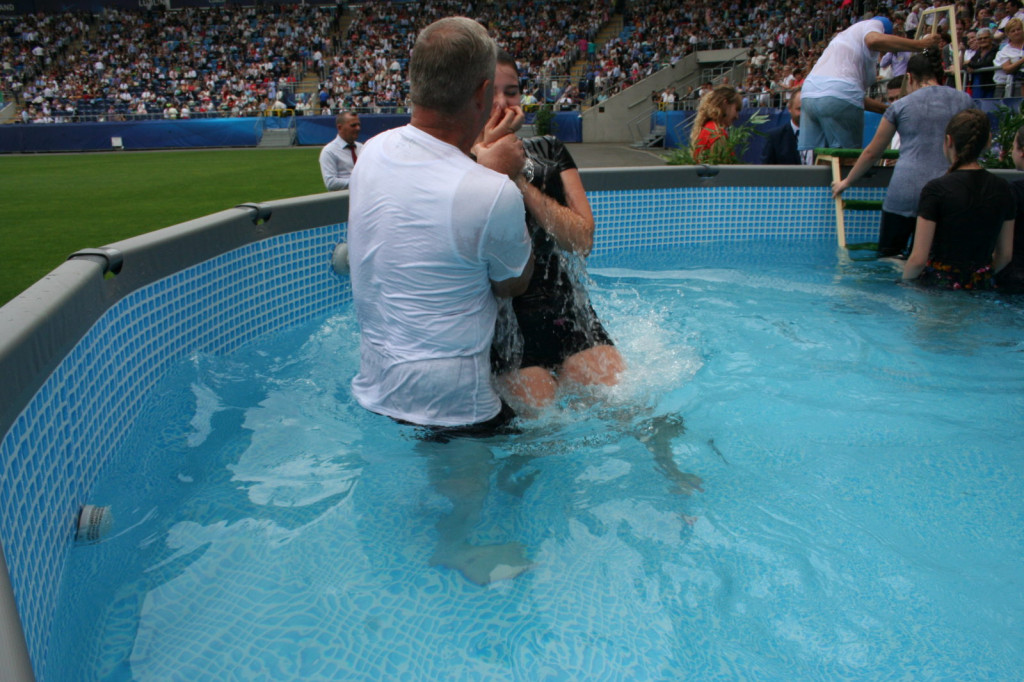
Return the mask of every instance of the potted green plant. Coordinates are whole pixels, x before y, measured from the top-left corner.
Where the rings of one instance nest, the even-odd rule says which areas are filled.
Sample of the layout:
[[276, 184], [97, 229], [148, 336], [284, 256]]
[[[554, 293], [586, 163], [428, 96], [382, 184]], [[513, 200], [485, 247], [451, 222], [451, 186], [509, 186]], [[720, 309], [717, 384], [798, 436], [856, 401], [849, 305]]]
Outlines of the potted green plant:
[[544, 104], [536, 112], [534, 123], [535, 134], [540, 136], [554, 133], [554, 113], [552, 105], [548, 104]]
[[749, 146], [751, 137], [755, 135], [763, 135], [757, 128], [768, 121], [768, 115], [758, 113], [753, 115], [744, 123], [730, 128], [728, 137], [723, 137], [716, 141], [712, 147], [701, 154], [699, 159], [695, 159], [692, 148], [687, 146], [674, 150], [664, 155], [667, 165], [699, 165], [703, 164], [716, 165], [740, 164], [742, 155]]

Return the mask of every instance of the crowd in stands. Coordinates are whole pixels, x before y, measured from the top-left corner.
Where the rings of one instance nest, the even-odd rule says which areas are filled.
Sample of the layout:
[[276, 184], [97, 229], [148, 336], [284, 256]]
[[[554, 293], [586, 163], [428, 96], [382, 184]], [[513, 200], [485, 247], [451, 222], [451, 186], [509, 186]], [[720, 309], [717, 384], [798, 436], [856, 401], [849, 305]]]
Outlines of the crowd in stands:
[[0, 54], [4, 90], [10, 92], [29, 120], [49, 122], [85, 117], [120, 119], [132, 116], [187, 117], [209, 115], [252, 116], [283, 99], [284, 85], [302, 77], [313, 62], [315, 53], [328, 49], [336, 12], [315, 6], [302, 5], [265, 8], [188, 9], [171, 12], [107, 9], [96, 15], [69, 13], [54, 15], [29, 15], [0, 23]]
[[[344, 42], [335, 54], [324, 59], [321, 69], [324, 86], [319, 94], [320, 106], [331, 109], [405, 106], [408, 88], [406, 68], [409, 53], [418, 30], [436, 19], [469, 12], [466, 3], [455, 0], [437, 0], [433, 2], [383, 5], [366, 4], [355, 10], [352, 23]], [[552, 78], [563, 79], [576, 60], [595, 50], [595, 39], [599, 30], [611, 17], [611, 8], [606, 6], [584, 6], [571, 0], [552, 0], [534, 4], [520, 0], [519, 2], [481, 4], [472, 8], [471, 15], [486, 25], [503, 48], [518, 59], [523, 78], [538, 85]]]
[[[78, 12], [28, 15], [0, 20], [0, 88], [21, 107], [23, 121], [114, 120], [135, 117], [251, 116], [288, 108], [319, 114], [352, 108], [364, 111], [384, 111], [408, 106], [407, 58], [418, 30], [439, 17], [467, 13], [487, 26], [503, 48], [517, 57], [529, 104], [532, 99], [553, 102], [558, 109], [571, 109], [606, 99], [697, 50], [736, 48], [746, 50], [747, 80], [736, 84], [747, 106], [782, 106], [809, 71], [829, 38], [854, 20], [857, 4], [826, 0], [701, 0], [683, 3], [672, 0], [634, 0], [621, 5], [555, 0], [514, 0], [468, 4], [460, 0], [424, 0], [420, 2], [367, 3], [349, 10], [333, 6], [295, 5], [167, 10], [107, 9], [97, 14]], [[974, 54], [968, 34], [989, 26], [1001, 42], [1000, 27], [1021, 10], [1018, 0], [956, 3], [956, 25], [962, 50]], [[710, 83], [657, 93], [654, 98], [662, 108], [693, 108]], [[915, 31], [925, 5], [894, 4], [896, 31]], [[623, 13], [624, 30], [600, 46], [596, 37], [616, 11]], [[296, 97], [294, 85], [310, 74], [321, 84], [318, 92]], [[570, 68], [577, 63], [586, 64], [581, 75], [569, 80]], [[342, 36], [342, 16], [351, 21]], [[939, 28], [950, 30], [944, 17]]]

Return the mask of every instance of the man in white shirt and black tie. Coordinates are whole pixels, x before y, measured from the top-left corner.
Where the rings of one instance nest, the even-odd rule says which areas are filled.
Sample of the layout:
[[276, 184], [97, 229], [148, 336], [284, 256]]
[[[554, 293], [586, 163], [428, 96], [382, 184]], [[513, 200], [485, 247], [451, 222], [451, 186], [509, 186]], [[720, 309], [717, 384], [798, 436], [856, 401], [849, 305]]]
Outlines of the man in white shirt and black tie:
[[357, 141], [361, 128], [358, 114], [350, 112], [343, 112], [336, 117], [337, 137], [324, 147], [319, 158], [322, 175], [327, 190], [331, 191], [347, 189], [353, 168], [362, 149], [363, 144]]
[[801, 111], [801, 93], [798, 89], [792, 95], [788, 103], [787, 108], [790, 114], [790, 121], [778, 128], [768, 131], [762, 150], [761, 163], [772, 165], [811, 165], [813, 161], [813, 150], [797, 150]]

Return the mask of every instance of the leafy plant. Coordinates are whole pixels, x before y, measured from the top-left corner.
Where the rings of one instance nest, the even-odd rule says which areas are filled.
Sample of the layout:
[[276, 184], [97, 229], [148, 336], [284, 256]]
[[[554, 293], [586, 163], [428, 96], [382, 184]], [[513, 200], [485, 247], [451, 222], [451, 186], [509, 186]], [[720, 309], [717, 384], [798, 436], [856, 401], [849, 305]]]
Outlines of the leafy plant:
[[1015, 168], [1010, 153], [1016, 133], [1024, 124], [1024, 101], [1016, 111], [1004, 105], [1000, 105], [996, 111], [996, 126], [992, 136], [990, 147], [981, 157], [980, 162], [985, 168]]
[[756, 113], [742, 124], [730, 127], [728, 137], [719, 138], [708, 150], [702, 152], [699, 159], [694, 158], [693, 149], [689, 146], [679, 148], [665, 155], [666, 163], [670, 165], [698, 165], [702, 164], [719, 165], [739, 164], [743, 154], [749, 146], [751, 137], [755, 135], [765, 135], [757, 128], [768, 121], [768, 115]]
[[553, 124], [555, 115], [551, 104], [544, 104], [537, 110], [534, 122], [535, 134], [540, 136], [552, 134], [554, 126]]

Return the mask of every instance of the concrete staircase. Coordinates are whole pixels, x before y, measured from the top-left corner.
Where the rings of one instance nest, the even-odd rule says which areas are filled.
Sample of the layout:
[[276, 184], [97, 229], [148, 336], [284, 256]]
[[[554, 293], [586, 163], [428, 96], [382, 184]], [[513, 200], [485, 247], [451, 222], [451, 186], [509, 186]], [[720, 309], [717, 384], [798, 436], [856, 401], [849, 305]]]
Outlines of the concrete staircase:
[[664, 143], [667, 132], [666, 127], [662, 126], [653, 126], [650, 133], [641, 140], [636, 142], [631, 143], [630, 147], [637, 148], [648, 149], [658, 147], [664, 147]]
[[[597, 54], [599, 54], [608, 41], [619, 36], [623, 30], [624, 24], [624, 20], [621, 14], [617, 14], [612, 16], [609, 20], [599, 31], [594, 40]], [[570, 83], [574, 85], [578, 84], [581, 78], [585, 77], [589, 64], [587, 55], [583, 54], [570, 68]]]
[[261, 139], [258, 145], [259, 148], [284, 148], [292, 146], [294, 141], [294, 130], [289, 128], [281, 129], [265, 128]]
[[[319, 74], [314, 70], [304, 74], [300, 82], [296, 84], [295, 92], [296, 96], [307, 94], [310, 101], [316, 104], [315, 113], [319, 113], [318, 97], [321, 81]], [[334, 50], [340, 50], [341, 46], [348, 42], [348, 31], [354, 19], [351, 10], [347, 7], [343, 7], [337, 21], [337, 25], [333, 37]]]
[[3, 104], [0, 104], [0, 124], [11, 123], [17, 120], [18, 109], [13, 102], [13, 99], [9, 100], [5, 98]]
[[313, 71], [304, 74], [302, 80], [297, 83], [295, 89], [295, 93], [297, 101], [304, 99], [299, 95], [308, 95], [308, 100], [315, 105], [315, 113], [319, 114], [319, 101], [318, 97], [320, 85], [319, 74]]

